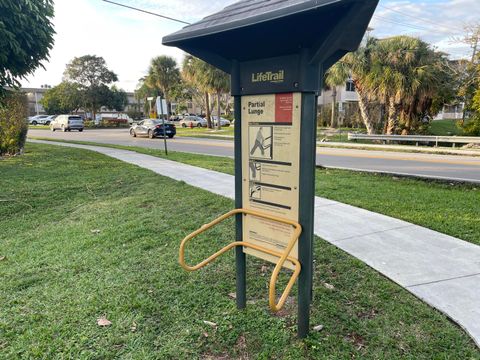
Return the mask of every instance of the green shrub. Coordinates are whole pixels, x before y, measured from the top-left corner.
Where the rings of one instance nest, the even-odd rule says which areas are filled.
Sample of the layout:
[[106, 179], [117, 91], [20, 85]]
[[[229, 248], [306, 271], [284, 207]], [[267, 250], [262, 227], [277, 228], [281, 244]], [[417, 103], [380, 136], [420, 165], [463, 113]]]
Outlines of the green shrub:
[[0, 100], [0, 156], [22, 154], [26, 140], [28, 130], [27, 111], [27, 102], [26, 98], [23, 94], [10, 92], [1, 99]]
[[476, 115], [474, 118], [465, 123], [463, 130], [465, 135], [474, 136], [480, 136], [480, 115]]

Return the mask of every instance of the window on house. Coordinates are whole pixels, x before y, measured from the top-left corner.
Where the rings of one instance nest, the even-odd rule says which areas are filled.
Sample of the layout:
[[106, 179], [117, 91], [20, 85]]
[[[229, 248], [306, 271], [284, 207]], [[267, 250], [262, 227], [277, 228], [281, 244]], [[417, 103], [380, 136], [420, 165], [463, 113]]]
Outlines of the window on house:
[[355, 90], [355, 86], [353, 81], [350, 80], [346, 82], [346, 91], [349, 92], [354, 92]]

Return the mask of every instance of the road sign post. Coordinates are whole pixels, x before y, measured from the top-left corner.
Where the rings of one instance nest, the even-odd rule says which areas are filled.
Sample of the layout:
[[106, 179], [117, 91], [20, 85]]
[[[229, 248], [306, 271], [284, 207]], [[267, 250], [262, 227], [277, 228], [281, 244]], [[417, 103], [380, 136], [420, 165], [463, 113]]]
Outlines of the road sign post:
[[[164, 45], [176, 46], [231, 74], [231, 92], [234, 97], [235, 123], [235, 207], [243, 211], [236, 214], [236, 236], [237, 306], [240, 310], [246, 306], [246, 253], [279, 265], [279, 253], [289, 250], [288, 259], [281, 265], [295, 271], [297, 262], [302, 266], [298, 280], [298, 336], [302, 338], [308, 335], [310, 307], [313, 296], [313, 244], [317, 101], [325, 70], [349, 51], [354, 51], [358, 46], [379, 0], [288, 0], [281, 2], [254, 1], [250, 0], [234, 4], [217, 13], [164, 38]], [[301, 235], [290, 251], [292, 232], [298, 233], [297, 228], [289, 225], [297, 223], [301, 228]], [[274, 288], [276, 277], [272, 277], [270, 286]], [[270, 302], [272, 309], [279, 309]]]

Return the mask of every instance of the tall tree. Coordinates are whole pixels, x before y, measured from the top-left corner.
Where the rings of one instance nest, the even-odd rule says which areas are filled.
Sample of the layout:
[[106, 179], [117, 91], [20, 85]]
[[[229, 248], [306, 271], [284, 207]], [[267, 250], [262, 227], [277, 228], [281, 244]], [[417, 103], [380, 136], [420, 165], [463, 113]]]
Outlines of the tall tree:
[[209, 93], [214, 93], [217, 98], [217, 112], [218, 122], [220, 125], [221, 103], [221, 97], [222, 93], [228, 92], [230, 85], [230, 79], [228, 75], [222, 71], [191, 55], [186, 55], [183, 62], [182, 71], [182, 77], [186, 82], [199, 89], [204, 93], [206, 113], [207, 122], [209, 128], [212, 128], [210, 96]]
[[18, 79], [33, 73], [38, 66], [41, 66], [41, 61], [48, 59], [48, 55], [53, 46], [53, 41], [54, 30], [51, 21], [54, 15], [53, 1], [49, 0], [20, 0], [14, 1], [4, 0], [0, 0], [0, 96], [5, 93], [5, 86], [15, 87], [19, 86]]
[[415, 121], [420, 120], [431, 107], [435, 96], [444, 85], [445, 75], [448, 68], [446, 58], [444, 54], [437, 53], [426, 43], [419, 39], [406, 36], [396, 36], [391, 38], [380, 40], [372, 53], [372, 64], [364, 82], [366, 86], [378, 99], [383, 100], [387, 107], [387, 114], [386, 134], [393, 134], [399, 130], [407, 134], [414, 127]]
[[337, 106], [337, 86], [345, 85], [350, 76], [350, 71], [343, 61], [339, 61], [331, 67], [327, 72], [325, 78], [325, 84], [331, 89], [332, 93], [332, 102], [331, 117], [330, 126], [335, 127], [336, 112]]
[[26, 139], [28, 125], [25, 121], [28, 106], [24, 95], [16, 92], [7, 90], [6, 87], [18, 88], [20, 79], [34, 72], [37, 67], [41, 65], [42, 61], [48, 59], [49, 52], [53, 46], [53, 39], [54, 31], [51, 21], [54, 15], [53, 1], [49, 0], [0, 0], [0, 156], [5, 154], [10, 155], [22, 153]]
[[124, 111], [125, 108], [128, 104], [128, 98], [127, 93], [122, 89], [118, 89], [114, 84], [110, 89], [110, 98], [107, 104], [106, 105], [109, 109], [117, 111]]
[[458, 95], [464, 103], [464, 106], [462, 120], [462, 125], [464, 125], [466, 118], [468, 112], [475, 109], [472, 106], [477, 83], [476, 79], [479, 71], [478, 66], [480, 63], [480, 58], [479, 54], [480, 48], [480, 23], [464, 24], [464, 32], [462, 36], [454, 38], [454, 43], [463, 43], [469, 46], [472, 50], [470, 58], [464, 62], [465, 67], [460, 75], [462, 80], [458, 89]]
[[[334, 66], [340, 66], [348, 69], [358, 95], [360, 112], [364, 124], [367, 130], [368, 134], [373, 134], [375, 130], [372, 119], [370, 115], [369, 103], [373, 100], [375, 100], [373, 94], [367, 86], [365, 79], [369, 73], [372, 65], [372, 54], [377, 45], [377, 39], [369, 37], [364, 46], [360, 47], [356, 52], [350, 53], [344, 56], [344, 58], [340, 60], [340, 64]], [[342, 72], [347, 71], [344, 68]]]
[[180, 80], [180, 72], [174, 58], [163, 55], [152, 59], [151, 62], [146, 80], [149, 86], [158, 88], [163, 94], [167, 103], [168, 112], [170, 115], [171, 109], [170, 91]]
[[203, 61], [191, 55], [185, 55], [182, 66], [182, 77], [185, 81], [187, 83], [203, 92], [204, 98], [205, 107], [207, 123], [208, 128], [212, 128], [211, 116], [211, 112], [209, 92], [208, 88], [203, 80], [202, 70], [204, 65], [203, 66]]
[[111, 98], [111, 93], [108, 86], [112, 83], [118, 81], [118, 77], [113, 71], [109, 70], [104, 59], [94, 55], [87, 55], [74, 58], [66, 67], [64, 74], [64, 80], [78, 84], [82, 90], [85, 107], [92, 113], [93, 121], [96, 117], [96, 112], [103, 106], [107, 106]]
[[43, 97], [39, 102], [48, 114], [66, 114], [77, 110], [81, 107], [83, 102], [82, 97], [82, 93], [78, 84], [66, 82], [63, 82], [58, 85], [46, 91]]
[[146, 99], [149, 97], [154, 97], [159, 95], [157, 90], [153, 87], [151, 87], [147, 81], [147, 77], [144, 77], [140, 78], [135, 91], [135, 96], [138, 105], [142, 100], [143, 102], [143, 106], [144, 106], [143, 110], [144, 114], [149, 114], [150, 112], [150, 102]]
[[108, 85], [114, 82], [118, 81], [118, 76], [113, 71], [109, 70], [103, 57], [92, 55], [84, 55], [86, 56], [76, 57], [66, 66], [64, 73], [64, 80], [77, 83], [86, 88], [94, 86]]
[[220, 130], [221, 128], [221, 100], [222, 94], [228, 92], [230, 89], [230, 76], [220, 69], [216, 68], [211, 65], [204, 62], [202, 68], [202, 81], [207, 89], [209, 89], [212, 93], [216, 94], [217, 102], [217, 129]]
[[[469, 135], [476, 136], [480, 136], [480, 64], [476, 65], [477, 71], [475, 81], [475, 85], [476, 89], [472, 101], [472, 105], [473, 115], [469, 122], [464, 124], [464, 132]], [[477, 56], [480, 60], [480, 55], [477, 54]]]

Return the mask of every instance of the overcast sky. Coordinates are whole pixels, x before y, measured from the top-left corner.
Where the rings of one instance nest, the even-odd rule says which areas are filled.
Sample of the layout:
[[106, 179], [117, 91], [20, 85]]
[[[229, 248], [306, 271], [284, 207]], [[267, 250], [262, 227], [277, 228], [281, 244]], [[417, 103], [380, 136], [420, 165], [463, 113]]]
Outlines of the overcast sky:
[[[119, 78], [118, 86], [128, 91], [133, 91], [136, 87], [139, 78], [145, 75], [151, 58], [164, 54], [173, 56], [180, 62], [183, 55], [180, 50], [161, 46], [162, 37], [181, 28], [182, 24], [111, 5], [100, 0], [56, 0], [54, 25], [56, 33], [54, 47], [50, 54], [50, 60], [44, 63], [45, 70], [39, 69], [21, 84], [30, 87], [39, 87], [43, 84], [56, 85], [62, 80], [62, 75], [66, 64], [75, 57], [90, 54], [104, 57], [109, 68], [118, 74]], [[373, 35], [381, 38], [393, 35], [405, 34], [419, 37], [456, 58], [468, 56], [470, 49], [451, 39], [461, 34], [463, 24], [478, 21], [480, 12], [480, 0], [426, 0], [420, 1], [408, 0], [402, 1], [380, 0], [380, 4], [372, 21]], [[190, 22], [194, 22], [238, 0], [114, 0], [117, 2], [141, 8]]]

